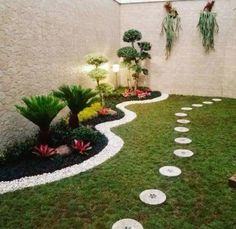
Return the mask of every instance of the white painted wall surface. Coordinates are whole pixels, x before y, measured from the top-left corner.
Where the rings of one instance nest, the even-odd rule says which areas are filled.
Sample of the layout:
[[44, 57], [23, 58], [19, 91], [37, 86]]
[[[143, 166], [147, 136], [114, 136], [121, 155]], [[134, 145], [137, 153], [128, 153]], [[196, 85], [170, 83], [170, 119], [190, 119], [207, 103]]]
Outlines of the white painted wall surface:
[[[209, 54], [205, 54], [203, 49], [198, 31], [196, 27], [198, 22], [200, 12], [207, 1], [195, 1], [179, 1], [173, 2], [173, 6], [176, 7], [182, 19], [182, 23], [183, 31], [181, 32], [179, 41], [175, 45], [171, 57], [165, 61], [165, 38], [160, 35], [162, 20], [165, 14], [164, 6], [163, 2], [150, 3], [128, 4], [121, 5], [121, 35], [128, 29], [133, 28], [140, 30], [142, 32], [144, 40], [151, 42], [153, 46], [152, 51], [152, 59], [150, 63], [150, 78], [148, 83], [152, 89], [154, 89], [173, 94], [221, 96], [232, 97], [236, 97], [236, 11], [232, 9], [236, 8], [236, 0], [217, 0], [214, 9], [217, 14], [217, 18], [220, 29], [219, 33], [216, 37], [215, 46], [216, 51]], [[125, 45], [124, 44], [121, 37], [121, 46]]]
[[118, 49], [120, 40], [119, 25], [119, 6], [115, 1], [107, 0], [17, 0], [0, 0], [0, 147], [16, 140], [19, 140], [30, 134], [35, 126], [18, 114], [16, 113], [14, 105], [20, 102], [21, 97], [30, 95], [45, 94], [63, 84], [82, 83], [87, 86], [94, 86], [93, 82], [87, 77], [83, 76], [79, 73], [78, 68], [83, 62], [83, 56], [91, 52], [97, 52], [106, 54], [111, 60], [116, 58], [116, 50]]

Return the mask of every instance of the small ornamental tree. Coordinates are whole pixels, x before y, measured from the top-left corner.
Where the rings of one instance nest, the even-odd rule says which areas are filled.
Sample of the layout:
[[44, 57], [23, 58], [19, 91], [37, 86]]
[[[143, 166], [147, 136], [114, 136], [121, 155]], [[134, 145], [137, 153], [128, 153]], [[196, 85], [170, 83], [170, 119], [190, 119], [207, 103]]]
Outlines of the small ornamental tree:
[[164, 6], [164, 7], [166, 11], [166, 15], [163, 20], [162, 25], [162, 30], [161, 32], [162, 36], [165, 32], [166, 38], [166, 48], [165, 46], [166, 52], [166, 60], [170, 56], [174, 43], [177, 39], [179, 36], [179, 32], [181, 28], [181, 19], [176, 9], [171, 6], [173, 5], [169, 2], [167, 2]]
[[92, 79], [96, 81], [97, 85], [98, 87], [99, 85], [101, 80], [103, 80], [107, 77], [108, 73], [108, 71], [104, 69], [100, 68], [101, 65], [108, 62], [108, 60], [105, 56], [96, 54], [90, 54], [85, 57], [86, 61], [87, 64], [92, 65], [96, 68], [94, 69], [87, 74], [92, 78]]
[[131, 44], [131, 46], [127, 46], [119, 49], [117, 52], [118, 57], [123, 58], [123, 64], [128, 67], [128, 69], [132, 71], [133, 72], [132, 76], [134, 80], [135, 84], [134, 86], [136, 90], [137, 89], [139, 80], [141, 74], [148, 75], [148, 69], [142, 67], [142, 61], [147, 59], [151, 59], [151, 54], [150, 56], [149, 52], [151, 49], [151, 44], [148, 42], [139, 42], [142, 38], [142, 33], [136, 30], [132, 29], [127, 31], [126, 31], [123, 36], [123, 41]]
[[106, 79], [107, 75], [108, 75], [108, 71], [104, 69], [100, 68], [101, 65], [108, 62], [108, 60], [105, 56], [97, 54], [90, 54], [85, 57], [87, 64], [92, 65], [96, 68], [92, 70], [87, 74], [92, 78], [92, 79], [96, 81], [97, 84], [96, 89], [98, 91], [100, 98], [102, 104], [104, 105], [104, 97], [103, 90], [101, 90], [102, 86], [100, 86], [102, 80]]
[[216, 13], [211, 12], [214, 5], [215, 1], [209, 1], [202, 12], [201, 11], [199, 21], [197, 26], [199, 29], [200, 33], [202, 37], [202, 43], [204, 48], [206, 52], [209, 52], [210, 50], [214, 50], [214, 37], [215, 33], [218, 33], [219, 29], [218, 22], [217, 24], [216, 17]]

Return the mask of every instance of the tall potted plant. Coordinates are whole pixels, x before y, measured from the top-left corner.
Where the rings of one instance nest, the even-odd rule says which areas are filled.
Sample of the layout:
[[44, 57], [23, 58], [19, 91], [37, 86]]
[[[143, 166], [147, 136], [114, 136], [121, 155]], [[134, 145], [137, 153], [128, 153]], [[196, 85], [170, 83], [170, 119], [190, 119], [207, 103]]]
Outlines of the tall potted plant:
[[214, 35], [219, 32], [219, 27], [216, 18], [216, 13], [212, 12], [212, 9], [214, 5], [215, 1], [213, 0], [214, 1], [209, 1], [200, 14], [200, 16], [199, 21], [197, 26], [199, 29], [202, 39], [202, 43], [204, 48], [206, 52], [209, 52], [210, 50], [214, 50]]
[[123, 41], [131, 44], [131, 46], [127, 46], [119, 49], [117, 52], [118, 57], [123, 58], [123, 64], [128, 67], [128, 69], [132, 71], [132, 76], [134, 80], [135, 84], [134, 83], [134, 88], [137, 89], [139, 81], [139, 79], [141, 74], [148, 75], [148, 69], [142, 67], [142, 61], [146, 60], [147, 59], [151, 59], [151, 55], [149, 53], [150, 49], [151, 51], [151, 46], [150, 42], [139, 42], [142, 38], [142, 33], [137, 30], [132, 29], [127, 31], [126, 31], [123, 36]]
[[179, 32], [181, 28], [181, 19], [176, 9], [171, 6], [173, 5], [169, 2], [167, 2], [164, 6], [164, 7], [166, 11], [166, 15], [163, 20], [162, 25], [162, 30], [161, 32], [162, 36], [165, 32], [166, 38], [166, 48], [165, 46], [166, 52], [166, 59], [168, 59], [171, 53], [174, 43], [177, 39], [179, 36]]

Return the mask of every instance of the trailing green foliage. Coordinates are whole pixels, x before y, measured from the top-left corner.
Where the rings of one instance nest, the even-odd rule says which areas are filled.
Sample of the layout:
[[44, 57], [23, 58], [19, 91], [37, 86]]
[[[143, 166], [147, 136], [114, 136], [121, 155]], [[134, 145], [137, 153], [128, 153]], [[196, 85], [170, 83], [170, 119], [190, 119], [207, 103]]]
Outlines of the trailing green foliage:
[[200, 16], [199, 21], [197, 26], [199, 29], [200, 33], [202, 37], [202, 43], [204, 48], [206, 52], [209, 52], [210, 50], [214, 50], [214, 37], [215, 33], [218, 33], [219, 29], [219, 27], [216, 18], [216, 13], [210, 12], [206, 10], [204, 10], [204, 11], [200, 13]]
[[176, 9], [172, 8], [172, 6], [170, 2], [167, 2], [164, 7], [166, 8], [167, 13], [163, 20], [162, 25], [162, 30], [161, 32], [162, 36], [165, 32], [166, 38], [166, 48], [165, 46], [166, 52], [166, 59], [168, 59], [171, 53], [174, 43], [177, 39], [179, 36], [179, 32], [181, 29], [181, 19], [178, 15], [178, 11], [177, 13]]
[[[127, 46], [119, 49], [117, 52], [118, 57], [123, 58], [123, 60], [122, 64], [132, 71], [132, 76], [135, 82], [134, 86], [137, 90], [139, 78], [141, 73], [145, 74], [143, 75], [148, 75], [148, 70], [142, 67], [142, 61], [146, 59], [151, 59], [151, 55], [147, 52], [151, 50], [151, 44], [148, 42], [137, 42], [141, 40], [142, 36], [141, 32], [140, 32], [136, 30], [132, 29], [127, 31], [126, 31], [123, 36], [123, 41], [126, 42], [131, 43], [131, 46]], [[138, 51], [136, 47], [135, 48], [135, 43], [136, 41], [139, 49]]]
[[52, 121], [56, 116], [65, 106], [65, 104], [59, 100], [59, 99], [53, 96], [49, 95], [50, 96], [37, 96], [25, 97], [22, 99], [25, 104], [25, 106], [16, 105], [16, 108], [19, 113], [32, 122], [40, 128], [40, 141], [43, 143], [47, 143], [49, 139], [49, 132], [50, 124]]
[[93, 103], [98, 101], [97, 92], [90, 89], [84, 88], [78, 85], [66, 86], [68, 85], [62, 85], [58, 90], [53, 92], [53, 95], [61, 99], [66, 102], [71, 112], [70, 114], [69, 123], [70, 127], [75, 128], [79, 126], [78, 113], [84, 109], [85, 108], [91, 106]]

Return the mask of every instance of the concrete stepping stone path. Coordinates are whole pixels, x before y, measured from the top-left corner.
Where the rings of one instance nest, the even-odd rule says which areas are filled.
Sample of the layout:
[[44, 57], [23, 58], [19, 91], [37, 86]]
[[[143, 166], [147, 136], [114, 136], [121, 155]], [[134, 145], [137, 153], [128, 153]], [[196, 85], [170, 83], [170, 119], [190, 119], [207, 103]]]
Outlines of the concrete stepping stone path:
[[140, 200], [145, 203], [151, 205], [159, 205], [165, 202], [166, 201], [166, 197], [165, 193], [164, 193], [161, 191], [157, 189], [150, 189], [143, 191], [139, 196]]
[[194, 108], [188, 107], [182, 107], [181, 110], [186, 111], [190, 111]]
[[192, 140], [186, 137], [179, 137], [175, 139], [175, 142], [181, 144], [188, 144], [192, 142]]
[[198, 107], [196, 108], [203, 107], [203, 105], [201, 104], [192, 104], [192, 107]]
[[187, 114], [185, 113], [175, 113], [175, 116], [180, 117], [187, 117]]
[[114, 224], [113, 223], [112, 229], [143, 229], [143, 226], [137, 221], [132, 219], [128, 219], [128, 218], [126, 219], [122, 219], [118, 221]]
[[179, 150], [175, 150], [174, 153], [176, 156], [183, 158], [191, 157], [195, 154], [191, 151], [186, 149], [177, 149]]
[[181, 133], [189, 132], [189, 128], [183, 127], [175, 127], [174, 130], [178, 132], [183, 132]]
[[165, 167], [161, 167], [159, 170], [160, 174], [161, 174], [168, 177], [175, 177], [180, 175], [181, 174], [181, 170], [177, 167], [173, 166], [163, 166]]
[[223, 101], [222, 100], [222, 99], [217, 98], [213, 98], [212, 101], [217, 102]]
[[178, 119], [177, 122], [181, 124], [186, 124], [190, 123], [190, 120], [184, 119]]
[[210, 105], [214, 103], [211, 101], [204, 101], [203, 104]]

